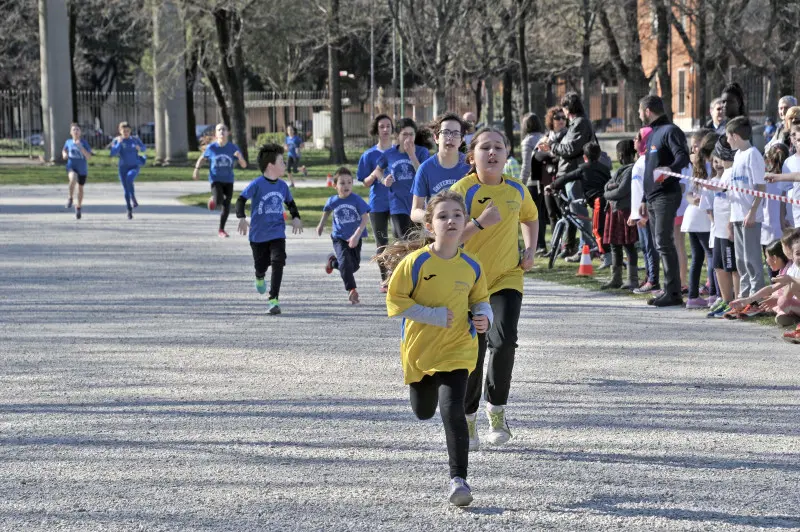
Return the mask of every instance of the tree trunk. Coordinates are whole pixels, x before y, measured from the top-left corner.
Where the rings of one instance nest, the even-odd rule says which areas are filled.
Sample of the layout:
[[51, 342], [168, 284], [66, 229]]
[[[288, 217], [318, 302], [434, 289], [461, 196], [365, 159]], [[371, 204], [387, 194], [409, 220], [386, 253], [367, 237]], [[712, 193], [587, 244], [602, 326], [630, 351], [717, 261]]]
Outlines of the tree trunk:
[[77, 35], [77, 25], [76, 0], [71, 0], [68, 5], [69, 25], [69, 47], [70, 67], [72, 84], [71, 89], [72, 111], [72, 121], [76, 123], [79, 121], [77, 94], [77, 78], [74, 64]]
[[446, 92], [444, 87], [437, 83], [438, 84], [434, 87], [433, 110], [433, 116], [435, 117], [445, 112], [447, 108], [446, 99]]
[[487, 110], [486, 125], [491, 126], [494, 121], [494, 89], [493, 78], [490, 76], [484, 80], [484, 84], [486, 91], [487, 106]]
[[657, 75], [662, 98], [665, 110], [665, 114], [671, 121], [673, 116], [672, 107], [672, 91], [670, 67], [670, 32], [671, 28], [669, 22], [668, 9], [665, 4], [665, 0], [653, 0], [652, 2], [656, 18], [657, 30]]
[[194, 111], [194, 89], [197, 78], [198, 70], [197, 52], [194, 48], [186, 58], [186, 67], [185, 71], [186, 85], [187, 130], [188, 136], [188, 146], [190, 151], [197, 151], [199, 147], [196, 131], [196, 119]]
[[513, 91], [513, 77], [510, 69], [506, 69], [503, 76], [503, 96], [502, 100], [503, 104], [503, 114], [504, 130], [509, 141], [510, 145], [510, 152], [513, 156], [515, 147], [513, 131], [513, 107], [512, 103]]
[[528, 72], [525, 32], [526, 28], [526, 13], [521, 1], [517, 1], [520, 9], [517, 19], [518, 27], [518, 48], [520, 71], [520, 91], [522, 95], [522, 114], [527, 114], [531, 111]]
[[233, 10], [219, 8], [214, 11], [215, 24], [221, 57], [220, 64], [220, 72], [230, 104], [231, 114], [231, 122], [230, 126], [234, 141], [239, 147], [243, 157], [248, 160], [246, 120], [246, 114], [244, 102], [244, 62], [241, 41], [238, 37], [241, 32], [241, 18], [239, 13]]
[[698, 87], [696, 103], [696, 116], [699, 120], [700, 128], [704, 125], [706, 114], [709, 108], [706, 66], [706, 11], [705, 0], [697, 0], [697, 20], [696, 18], [697, 43], [695, 49], [697, 51], [698, 61], [694, 65], [696, 70], [695, 79], [696, 86]]
[[476, 84], [473, 89], [475, 100], [475, 110], [476, 116], [480, 119], [482, 108], [482, 100], [483, 80], [478, 79]]
[[221, 115], [222, 115], [222, 121], [230, 130], [231, 124], [231, 120], [230, 115], [225, 97], [222, 88], [216, 75], [213, 71], [206, 70], [205, 74], [208, 81], [211, 86], [213, 94]]
[[582, 42], [581, 81], [581, 94], [586, 118], [591, 121], [591, 58], [591, 21], [592, 13], [590, 4], [590, 0], [582, 0], [583, 4], [583, 16], [584, 20]]
[[328, 52], [329, 66], [328, 71], [331, 113], [331, 136], [330, 161], [334, 164], [343, 164], [347, 163], [344, 147], [344, 139], [342, 118], [341, 89], [339, 75], [338, 46], [339, 42], [339, 0], [328, 0]]

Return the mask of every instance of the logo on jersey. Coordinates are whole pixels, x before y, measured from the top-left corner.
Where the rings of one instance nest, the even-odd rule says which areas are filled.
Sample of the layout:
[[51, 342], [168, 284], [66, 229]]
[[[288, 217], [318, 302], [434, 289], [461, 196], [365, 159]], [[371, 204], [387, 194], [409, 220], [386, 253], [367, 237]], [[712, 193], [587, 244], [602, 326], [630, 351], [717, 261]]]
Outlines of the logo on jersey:
[[433, 193], [437, 193], [446, 188], [449, 189], [452, 185], [456, 183], [457, 180], [453, 179], [447, 179], [449, 180], [444, 180], [440, 182], [433, 187]]
[[283, 204], [283, 195], [279, 192], [270, 192], [261, 197], [258, 207], [258, 215], [267, 214], [279, 214], [282, 216], [284, 211]]
[[455, 281], [454, 284], [454, 292], [459, 293], [461, 293], [468, 292], [471, 288], [469, 284], [463, 281]]
[[483, 204], [492, 199], [489, 197], [485, 197], [478, 200], [477, 200], [479, 204]]
[[654, 153], [658, 151], [657, 147], [655, 145], [651, 145], [650, 152], [650, 153]]
[[223, 168], [233, 168], [233, 160], [230, 156], [223, 154], [217, 154], [214, 159], [214, 163], [215, 167], [220, 169]]
[[431, 274], [431, 275], [423, 277], [424, 280], [428, 281], [437, 276], [436, 274]]
[[357, 209], [353, 206], [348, 204], [338, 205], [334, 210], [334, 217], [337, 223], [342, 225], [347, 224], [358, 223], [360, 220], [360, 216]]
[[407, 160], [397, 160], [392, 165], [392, 169], [391, 173], [396, 181], [401, 181], [414, 180], [415, 172], [411, 163]]

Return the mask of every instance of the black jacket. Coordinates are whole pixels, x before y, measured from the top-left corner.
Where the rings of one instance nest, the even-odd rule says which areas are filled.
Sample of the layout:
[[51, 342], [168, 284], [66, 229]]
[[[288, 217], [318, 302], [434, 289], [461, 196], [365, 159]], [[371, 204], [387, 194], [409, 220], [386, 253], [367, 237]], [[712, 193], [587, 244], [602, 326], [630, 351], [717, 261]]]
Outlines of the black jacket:
[[597, 198], [603, 196], [605, 185], [611, 178], [608, 167], [599, 162], [592, 162], [582, 164], [574, 170], [557, 178], [552, 184], [552, 188], [557, 189], [563, 188], [567, 183], [579, 180], [582, 185], [586, 201], [591, 203]]
[[576, 117], [571, 121], [565, 134], [558, 143], [551, 145], [550, 152], [559, 158], [559, 165], [557, 175], [562, 176], [571, 171], [575, 170], [583, 161], [583, 149], [584, 145], [592, 141], [594, 137], [593, 130], [590, 121], [584, 117]]
[[604, 198], [610, 203], [612, 212], [619, 211], [630, 211], [631, 207], [631, 183], [633, 164], [629, 164], [621, 167], [617, 170], [605, 186]]
[[648, 125], [654, 129], [648, 139], [648, 144], [645, 157], [645, 169], [643, 179], [646, 199], [649, 201], [658, 196], [668, 194], [681, 194], [680, 179], [673, 177], [667, 177], [660, 183], [654, 183], [653, 176], [654, 170], [658, 167], [669, 167], [672, 172], [679, 173], [690, 164], [688, 144], [685, 135], [681, 129], [670, 122], [666, 116], [662, 116]]

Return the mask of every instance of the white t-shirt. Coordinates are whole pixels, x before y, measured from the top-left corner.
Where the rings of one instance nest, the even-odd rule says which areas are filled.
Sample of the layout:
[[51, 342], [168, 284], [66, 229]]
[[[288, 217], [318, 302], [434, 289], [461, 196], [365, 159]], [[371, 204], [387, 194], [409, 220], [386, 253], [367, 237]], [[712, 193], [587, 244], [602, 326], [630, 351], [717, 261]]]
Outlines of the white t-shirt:
[[796, 278], [800, 277], [800, 268], [798, 268], [792, 261], [792, 263], [786, 273], [786, 275], [790, 276], [791, 277]]
[[[795, 154], [785, 160], [782, 169], [782, 173], [789, 173], [800, 172], [800, 155]], [[792, 205], [793, 225], [795, 228], [800, 227], [800, 205]], [[789, 197], [793, 199], [800, 199], [800, 182], [791, 182], [792, 188], [789, 193]]]
[[634, 164], [632, 171], [631, 182], [631, 212], [630, 219], [635, 220], [640, 219], [639, 209], [641, 205], [644, 194], [643, 183], [643, 178], [645, 167], [645, 156], [640, 156]]
[[[761, 228], [761, 245], [768, 245], [775, 241], [780, 239], [782, 235], [780, 215], [781, 203], [782, 202], [770, 199], [763, 199], [762, 203], [763, 215], [763, 220]], [[779, 182], [775, 183], [767, 183], [766, 192], [772, 194], [781, 196], [786, 195], [788, 191], [792, 189], [792, 183], [788, 182]]]
[[[765, 165], [763, 157], [754, 146], [735, 153], [730, 180], [732, 186], [744, 189], [754, 190], [757, 185], [764, 185]], [[730, 191], [730, 222], [743, 222], [755, 199], [753, 195]], [[758, 209], [755, 222], [759, 223], [763, 222], [763, 209]]]
[[[728, 226], [731, 216], [731, 202], [730, 197], [732, 193], [728, 191], [714, 191], [713, 211], [714, 221], [714, 235], [716, 238], [729, 239]], [[723, 173], [718, 182], [720, 186], [730, 185], [731, 182], [732, 168], [728, 168]]]
[[[683, 216], [683, 220], [681, 224], [681, 231], [686, 233], [691, 232], [711, 232], [711, 221], [708, 216], [706, 210], [699, 206], [687, 202], [687, 207]], [[693, 184], [688, 187], [688, 190], [700, 196], [702, 202], [703, 193], [703, 188]]]
[[[683, 217], [689, 205], [684, 193], [688, 190], [689, 181], [681, 181], [682, 194], [681, 199], [681, 204], [680, 204], [675, 217]], [[691, 164], [685, 168], [680, 173], [685, 176], [691, 177], [693, 173], [693, 167]]]

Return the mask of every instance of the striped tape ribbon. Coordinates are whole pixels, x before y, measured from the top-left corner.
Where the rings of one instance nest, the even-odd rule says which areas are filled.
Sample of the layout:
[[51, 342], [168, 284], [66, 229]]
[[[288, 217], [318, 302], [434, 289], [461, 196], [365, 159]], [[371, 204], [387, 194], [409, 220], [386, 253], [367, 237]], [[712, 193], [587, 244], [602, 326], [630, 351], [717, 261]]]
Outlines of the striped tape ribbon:
[[[800, 205], [800, 199], [792, 199], [785, 196], [781, 196], [765, 192], [728, 185], [723, 187], [718, 187], [724, 189], [771, 200], [782, 202], [795, 205]], [[657, 183], [663, 180], [658, 178], [661, 176], [669, 176], [696, 183], [701, 185], [710, 183], [713, 186], [718, 186], [719, 180], [704, 180], [672, 172], [656, 169], [654, 172], [654, 179]]]

